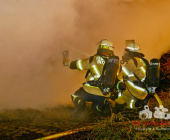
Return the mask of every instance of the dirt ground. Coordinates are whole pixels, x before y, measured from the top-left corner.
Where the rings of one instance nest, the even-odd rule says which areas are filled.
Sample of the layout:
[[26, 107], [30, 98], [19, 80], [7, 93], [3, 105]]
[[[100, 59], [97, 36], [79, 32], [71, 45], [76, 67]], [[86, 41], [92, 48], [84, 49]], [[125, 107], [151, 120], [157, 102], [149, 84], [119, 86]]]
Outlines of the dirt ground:
[[94, 115], [87, 113], [87, 109], [82, 115], [75, 117], [74, 115], [73, 117], [74, 106], [72, 105], [63, 106], [65, 105], [59, 105], [59, 106], [52, 108], [47, 108], [43, 110], [38, 110], [30, 108], [26, 109], [4, 110], [0, 112], [0, 140], [31, 140], [39, 138], [62, 132], [75, 129], [89, 125], [96, 121], [98, 116], [100, 115]]
[[[0, 140], [31, 140], [40, 138], [44, 137], [58, 133], [63, 132], [70, 130], [72, 130], [86, 126], [92, 125], [96, 122], [105, 118], [101, 116], [102, 115], [92, 112], [89, 107], [88, 109], [79, 116], [75, 116], [73, 115], [74, 107], [73, 105], [59, 105], [59, 106], [52, 108], [47, 108], [43, 110], [38, 110], [30, 108], [24, 109], [6, 110], [2, 110], [0, 113]], [[164, 94], [165, 93], [159, 94], [159, 95], [162, 100], [164, 107], [170, 109], [169, 97], [169, 93]], [[82, 133], [70, 135], [70, 136], [59, 138], [62, 139], [74, 139], [78, 136], [80, 140], [82, 138], [80, 137], [85, 138], [86, 134], [86, 133], [82, 132]], [[155, 106], [159, 106], [154, 98], [149, 99], [149, 105], [151, 110], [153, 110]]]

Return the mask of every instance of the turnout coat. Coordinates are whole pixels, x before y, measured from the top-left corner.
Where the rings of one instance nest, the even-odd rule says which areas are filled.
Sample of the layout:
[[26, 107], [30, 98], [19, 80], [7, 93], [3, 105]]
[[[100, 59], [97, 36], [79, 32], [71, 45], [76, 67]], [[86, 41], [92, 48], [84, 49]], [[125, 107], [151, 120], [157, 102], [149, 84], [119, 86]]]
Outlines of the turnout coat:
[[[135, 65], [134, 60], [130, 59], [123, 67], [122, 65], [122, 69], [118, 76], [118, 78], [121, 82], [123, 81], [126, 85], [126, 90], [124, 90], [121, 94], [121, 91], [118, 95], [118, 98], [114, 101], [119, 104], [123, 104], [126, 103], [126, 108], [130, 109], [135, 107], [135, 104], [138, 99], [143, 100], [144, 100], [148, 93], [147, 92], [146, 88], [141, 85], [139, 81], [140, 78], [141, 82], [145, 80], [146, 76], [146, 69], [147, 67], [145, 63], [141, 58], [135, 57], [134, 58], [137, 63]], [[135, 74], [138, 77], [137, 79], [135, 76]], [[117, 89], [118, 87], [118, 86], [120, 82], [117, 85]]]
[[[68, 66], [72, 69], [84, 70], [88, 70], [88, 72], [86, 78], [86, 82], [94, 80], [95, 81], [97, 81], [100, 76], [101, 76], [104, 66], [106, 62], [105, 63], [104, 55], [103, 57], [99, 55], [95, 55], [95, 56], [84, 59], [79, 60], [75, 61], [70, 61]], [[111, 93], [107, 94], [108, 95], [103, 95], [102, 91], [98, 88], [100, 87], [92, 86], [88, 83], [84, 83], [83, 85], [83, 89], [87, 92], [91, 94], [105, 97], [110, 97], [111, 95]]]

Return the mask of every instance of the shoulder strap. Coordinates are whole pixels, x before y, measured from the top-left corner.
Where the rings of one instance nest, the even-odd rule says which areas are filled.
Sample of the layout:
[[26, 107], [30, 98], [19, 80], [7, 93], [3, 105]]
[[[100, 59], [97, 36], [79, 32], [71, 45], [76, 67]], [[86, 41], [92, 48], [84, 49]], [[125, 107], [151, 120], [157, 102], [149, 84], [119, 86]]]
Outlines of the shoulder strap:
[[106, 71], [107, 61], [108, 59], [101, 56], [99, 57], [102, 57], [105, 61], [105, 63], [103, 67], [102, 73], [98, 80], [101, 81], [103, 80], [105, 69]]
[[133, 60], [136, 67], [138, 66], [137, 60], [133, 57], [131, 59]]
[[[89, 64], [92, 62], [95, 55], [94, 56], [90, 56], [89, 60]], [[89, 69], [86, 73], [85, 78], [87, 78], [87, 77], [90, 72], [90, 71]]]
[[145, 63], [147, 66], [147, 70], [149, 66], [149, 64], [148, 60], [142, 57], [141, 58]]
[[90, 64], [93, 60], [94, 56], [90, 56], [89, 61]]
[[143, 60], [147, 66], [148, 68], [149, 64], [148, 60], [144, 58], [144, 55], [138, 55], [134, 57], [137, 57]]

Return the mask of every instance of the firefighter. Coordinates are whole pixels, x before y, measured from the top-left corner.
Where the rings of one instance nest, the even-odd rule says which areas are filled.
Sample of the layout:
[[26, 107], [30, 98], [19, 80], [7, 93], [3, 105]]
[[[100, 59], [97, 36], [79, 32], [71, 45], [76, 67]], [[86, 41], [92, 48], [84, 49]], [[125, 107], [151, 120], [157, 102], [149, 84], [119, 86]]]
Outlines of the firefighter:
[[147, 104], [148, 98], [148, 91], [145, 84], [146, 73], [148, 62], [144, 57], [144, 54], [140, 53], [140, 48], [139, 44], [135, 43], [134, 40], [126, 40], [126, 47], [123, 54], [121, 62], [121, 70], [118, 76], [119, 81], [120, 80], [117, 84], [117, 88], [119, 92], [118, 94], [118, 98], [114, 100], [116, 101], [115, 108], [114, 108], [117, 112], [122, 111], [125, 109], [133, 109], [142, 107]]
[[[87, 70], [86, 77], [85, 75], [86, 81], [82, 87], [81, 87], [72, 95], [71, 96], [72, 100], [75, 105], [75, 114], [80, 111], [85, 109], [86, 106], [85, 101], [92, 102], [92, 109], [98, 112], [102, 113], [104, 109], [104, 105], [106, 101], [106, 99], [110, 97], [110, 93], [106, 95], [103, 94], [103, 93], [97, 84], [98, 81], [101, 75], [105, 64], [107, 59], [111, 56], [114, 56], [113, 47], [114, 49], [112, 42], [106, 39], [102, 39], [98, 44], [97, 54], [88, 58], [74, 61], [70, 61], [68, 58], [64, 58], [63, 60], [63, 64], [69, 67], [70, 69]], [[95, 83], [96, 81], [96, 85]]]

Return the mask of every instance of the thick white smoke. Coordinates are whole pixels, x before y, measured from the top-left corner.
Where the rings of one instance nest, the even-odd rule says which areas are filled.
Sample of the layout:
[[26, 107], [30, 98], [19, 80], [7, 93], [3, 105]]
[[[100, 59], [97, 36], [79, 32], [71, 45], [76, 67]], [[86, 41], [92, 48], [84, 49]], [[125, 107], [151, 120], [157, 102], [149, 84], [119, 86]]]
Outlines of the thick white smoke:
[[85, 80], [84, 78], [85, 72], [70, 69], [62, 65], [62, 51], [68, 49], [70, 50], [70, 59], [74, 60], [87, 57], [96, 53], [97, 47], [95, 44], [101, 39], [106, 38], [112, 41], [115, 47], [115, 54], [121, 57], [125, 44], [125, 40], [130, 39], [134, 39], [141, 47], [141, 52], [145, 54], [146, 58], [150, 59], [154, 57], [158, 58], [169, 49], [170, 42], [169, 38], [170, 34], [170, 16], [170, 9], [169, 11], [170, 1], [166, 0], [160, 1], [152, 0], [100, 0], [96, 1], [90, 0], [85, 1], [67, 0], [52, 0], [48, 1], [44, 0], [20, 0], [16, 1], [10, 0], [0, 1], [0, 57], [1, 55], [0, 64], [1, 65], [0, 72], [0, 109], [11, 108], [19, 108], [32, 107], [37, 108], [53, 106], [62, 103], [70, 103], [71, 101], [70, 95], [74, 93], [81, 85]]

